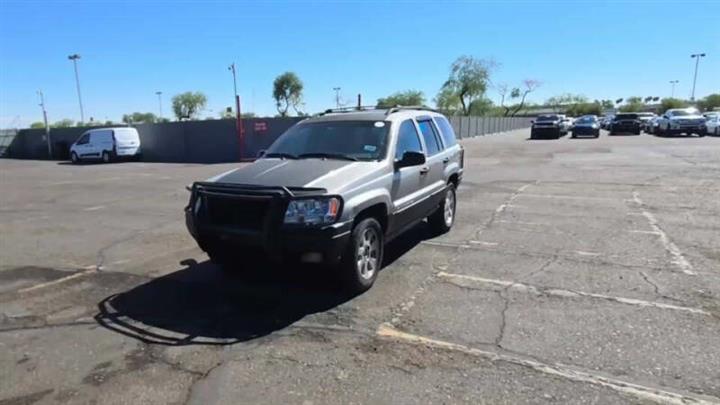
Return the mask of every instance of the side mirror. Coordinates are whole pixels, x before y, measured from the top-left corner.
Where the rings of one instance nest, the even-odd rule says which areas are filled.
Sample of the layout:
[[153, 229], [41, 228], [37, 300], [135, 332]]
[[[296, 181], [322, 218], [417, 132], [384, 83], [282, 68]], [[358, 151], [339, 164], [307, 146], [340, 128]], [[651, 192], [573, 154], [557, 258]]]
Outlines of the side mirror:
[[531, 120], [530, 123], [533, 124], [535, 123], [535, 120]]
[[417, 166], [424, 164], [426, 161], [425, 155], [421, 152], [409, 151], [405, 151], [403, 154], [402, 159], [395, 161], [394, 165], [396, 170], [404, 167]]
[[259, 158], [263, 157], [265, 155], [266, 151], [267, 150], [263, 149], [258, 151], [256, 157]]

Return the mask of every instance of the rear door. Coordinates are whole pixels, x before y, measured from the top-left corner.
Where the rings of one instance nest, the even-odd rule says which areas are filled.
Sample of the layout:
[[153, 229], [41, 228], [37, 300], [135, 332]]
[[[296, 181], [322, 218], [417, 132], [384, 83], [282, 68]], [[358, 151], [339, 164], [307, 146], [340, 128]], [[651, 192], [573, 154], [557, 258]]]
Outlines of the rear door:
[[425, 199], [422, 207], [427, 215], [440, 201], [446, 184], [444, 180], [444, 167], [447, 162], [443, 144], [439, 132], [430, 116], [419, 116], [416, 120], [423, 142], [425, 148], [427, 160], [423, 170], [428, 171], [423, 175], [422, 186], [424, 191]]
[[449, 121], [444, 116], [435, 116], [434, 119], [441, 136], [444, 146], [443, 157], [444, 173], [443, 178], [446, 184], [451, 174], [462, 172], [463, 162], [463, 148], [457, 143], [457, 139], [453, 129]]

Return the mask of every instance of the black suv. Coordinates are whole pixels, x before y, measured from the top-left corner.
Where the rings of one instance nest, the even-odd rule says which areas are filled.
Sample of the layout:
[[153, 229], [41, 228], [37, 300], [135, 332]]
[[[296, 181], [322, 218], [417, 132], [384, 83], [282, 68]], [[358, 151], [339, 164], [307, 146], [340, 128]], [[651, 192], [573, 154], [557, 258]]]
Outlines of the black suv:
[[613, 135], [623, 133], [629, 133], [637, 135], [641, 135], [642, 125], [643, 123], [638, 113], [618, 113], [614, 118], [610, 126], [610, 135]]

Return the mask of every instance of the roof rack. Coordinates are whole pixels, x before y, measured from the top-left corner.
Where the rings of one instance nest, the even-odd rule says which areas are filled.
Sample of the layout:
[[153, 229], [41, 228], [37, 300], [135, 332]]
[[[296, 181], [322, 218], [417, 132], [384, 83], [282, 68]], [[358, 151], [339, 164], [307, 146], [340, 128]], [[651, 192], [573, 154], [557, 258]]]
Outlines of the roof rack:
[[399, 106], [392, 107], [387, 110], [385, 115], [389, 115], [396, 112], [407, 110], [418, 110], [425, 111], [438, 112], [437, 110], [426, 106], [403, 106], [397, 105]]
[[362, 111], [378, 110], [378, 106], [354, 106], [350, 107], [344, 107], [328, 109], [316, 115], [321, 116], [326, 114], [335, 113], [342, 113]]

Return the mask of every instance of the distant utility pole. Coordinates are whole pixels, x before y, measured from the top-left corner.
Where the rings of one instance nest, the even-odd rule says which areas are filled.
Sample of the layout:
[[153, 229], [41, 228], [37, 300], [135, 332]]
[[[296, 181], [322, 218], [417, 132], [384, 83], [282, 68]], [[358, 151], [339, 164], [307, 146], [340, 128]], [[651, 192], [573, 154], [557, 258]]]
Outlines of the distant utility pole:
[[43, 117], [45, 128], [48, 151], [49, 158], [52, 158], [52, 149], [50, 136], [50, 132], [45, 105], [44, 100], [44, 95], [42, 91], [38, 90], [37, 92], [40, 98], [40, 102], [39, 105], [42, 109]]
[[78, 97], [80, 109], [81, 120], [84, 124], [84, 114], [80, 88], [79, 78], [77, 64], [77, 60], [81, 58], [79, 54], [73, 54], [68, 56], [68, 59], [73, 61], [76, 83]]
[[340, 108], [341, 104], [340, 99], [340, 93], [341, 87], [334, 87], [333, 89], [335, 92], [335, 96], [336, 108]]
[[669, 82], [671, 85], [671, 98], [674, 98], [674, 94], [675, 86], [678, 82], [679, 84], [679, 80], [673, 80]]
[[695, 101], [695, 91], [697, 75], [699, 62], [701, 57], [705, 57], [706, 55], [705, 53], [701, 53], [699, 54], [692, 54], [691, 57], [696, 59], [695, 69], [694, 74], [692, 92], [691, 97], [691, 101]]
[[238, 135], [240, 151], [239, 149], [239, 158], [243, 160], [244, 150], [244, 129], [242, 124], [241, 115], [240, 97], [237, 91], [236, 70], [235, 64], [234, 62], [227, 68], [232, 72], [234, 89], [235, 100], [236, 110], [236, 130]]
[[154, 93], [158, 96], [159, 110], [159, 118], [161, 121], [163, 117], [162, 108], [162, 100], [161, 95], [162, 97], [162, 91], [157, 91]]

